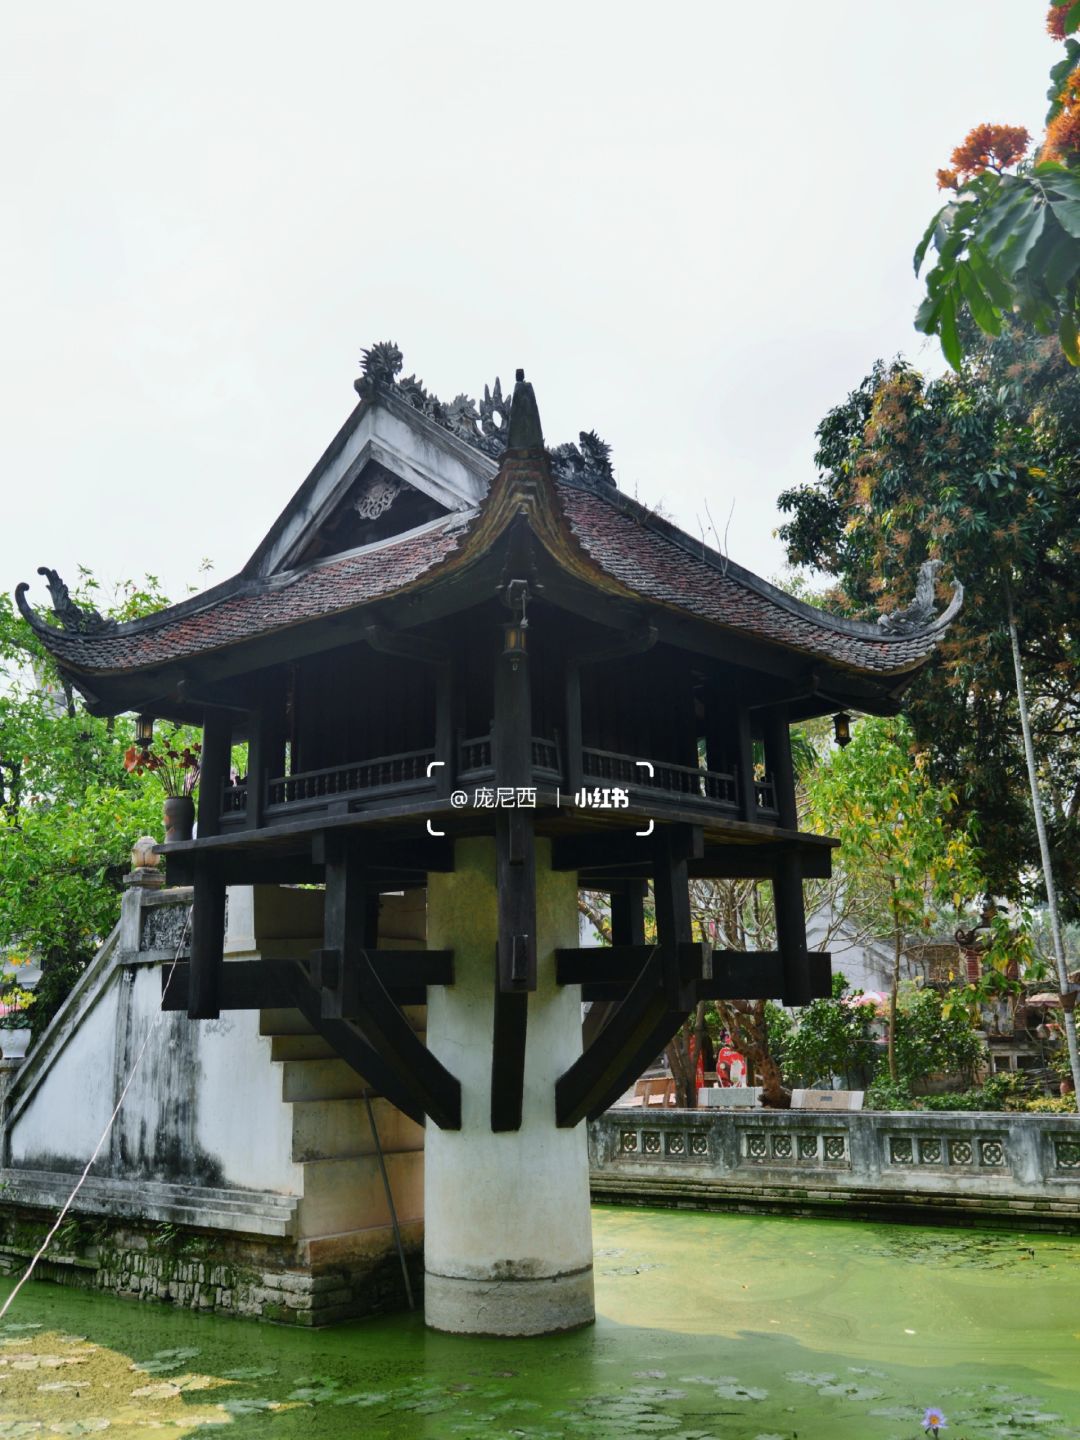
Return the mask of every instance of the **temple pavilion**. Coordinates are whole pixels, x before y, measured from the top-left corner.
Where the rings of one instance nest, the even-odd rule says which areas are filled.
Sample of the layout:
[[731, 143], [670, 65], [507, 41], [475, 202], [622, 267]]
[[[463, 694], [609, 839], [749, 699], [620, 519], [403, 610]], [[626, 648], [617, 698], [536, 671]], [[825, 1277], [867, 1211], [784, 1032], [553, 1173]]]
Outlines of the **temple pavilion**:
[[[607, 1109], [659, 1052], [700, 998], [773, 998], [795, 1006], [830, 993], [830, 957], [806, 949], [802, 880], [829, 875], [833, 840], [799, 832], [789, 726], [815, 716], [894, 712], [961, 602], [934, 618], [932, 571], [915, 603], [874, 626], [832, 616], [775, 588], [617, 489], [607, 446], [589, 431], [575, 444], [546, 448], [533, 389], [519, 370], [511, 397], [497, 382], [478, 405], [464, 395], [445, 405], [403, 368], [394, 344], [365, 351], [357, 406], [239, 575], [134, 623], [115, 624], [73, 603], [57, 573], [46, 570], [55, 615], [43, 619], [17, 589], [20, 609], [93, 712], [201, 726], [203, 750], [195, 835], [163, 845], [170, 884], [194, 886], [190, 959], [175, 976], [165, 1003], [199, 1022], [234, 1007], [295, 1006], [374, 1090], [428, 1127], [425, 1145], [426, 1317], [436, 1328], [526, 1334], [585, 1322], [593, 1313], [584, 1120]], [[223, 962], [223, 931], [229, 885], [325, 885], [323, 945], [304, 961]], [[756, 953], [713, 951], [693, 935], [688, 885], [693, 877], [758, 877], [771, 881], [778, 948]], [[427, 950], [379, 949], [379, 895], [420, 888], [427, 892]], [[613, 945], [578, 948], [577, 889], [610, 892]], [[646, 942], [645, 882], [653, 885], [656, 938]], [[246, 771], [237, 775], [231, 759], [245, 743]], [[426, 1003], [426, 1039], [413, 1008]]]

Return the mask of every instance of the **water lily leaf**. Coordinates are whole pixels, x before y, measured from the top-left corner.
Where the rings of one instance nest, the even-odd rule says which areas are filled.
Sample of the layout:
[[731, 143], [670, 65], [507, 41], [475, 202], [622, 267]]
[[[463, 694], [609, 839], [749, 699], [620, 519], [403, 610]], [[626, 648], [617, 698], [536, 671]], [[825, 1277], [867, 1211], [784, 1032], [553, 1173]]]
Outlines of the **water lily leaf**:
[[727, 1384], [716, 1387], [714, 1394], [721, 1399], [750, 1402], [765, 1400], [769, 1394], [767, 1390], [744, 1386], [737, 1384]]
[[149, 1360], [133, 1362], [130, 1368], [134, 1370], [140, 1370], [148, 1374], [164, 1374], [180, 1368], [185, 1362], [196, 1357], [201, 1353], [198, 1348], [188, 1347], [181, 1347], [156, 1352]]
[[312, 1377], [292, 1391], [289, 1395], [288, 1399], [312, 1403], [316, 1403], [334, 1398], [340, 1389], [339, 1383], [331, 1377]]
[[240, 1398], [220, 1402], [220, 1408], [234, 1416], [242, 1416], [264, 1412], [280, 1408], [280, 1402], [264, 1397], [250, 1399]]
[[180, 1386], [172, 1382], [163, 1381], [153, 1383], [139, 1387], [131, 1392], [132, 1398], [142, 1398], [159, 1400], [175, 1398], [181, 1393]]

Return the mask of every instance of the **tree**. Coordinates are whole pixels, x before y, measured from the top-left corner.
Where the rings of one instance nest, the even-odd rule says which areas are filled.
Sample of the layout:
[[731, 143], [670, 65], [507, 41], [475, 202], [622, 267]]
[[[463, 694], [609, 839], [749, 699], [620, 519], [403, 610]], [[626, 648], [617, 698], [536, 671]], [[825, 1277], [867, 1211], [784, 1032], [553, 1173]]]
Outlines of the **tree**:
[[932, 246], [938, 260], [927, 276], [927, 294], [916, 318], [917, 329], [939, 336], [946, 359], [958, 370], [966, 344], [959, 318], [965, 311], [983, 332], [996, 337], [1013, 311], [1043, 334], [1057, 333], [1062, 349], [1073, 365], [1080, 362], [1080, 44], [1071, 37], [1080, 25], [1080, 5], [1073, 0], [1053, 0], [1046, 22], [1050, 33], [1065, 44], [1065, 57], [1051, 69], [1045, 134], [1034, 159], [1027, 159], [1030, 137], [1020, 126], [978, 124], [953, 152], [951, 166], [938, 171], [939, 188], [953, 191], [953, 197], [935, 214], [914, 254], [917, 274]]
[[912, 936], [933, 932], [943, 912], [956, 914], [985, 890], [970, 830], [954, 827], [950, 834], [944, 823], [956, 800], [951, 790], [930, 780], [927, 753], [914, 750], [912, 731], [904, 719], [869, 718], [856, 725], [850, 745], [828, 757], [810, 787], [811, 809], [823, 830], [839, 837], [842, 870], [855, 907], [862, 912], [865, 925], [892, 946], [893, 960], [888, 1027], [888, 1063], [891, 1080], [897, 1080], [897, 1010], [904, 952]]
[[995, 894], [1029, 901], [1040, 855], [1030, 806], [1009, 631], [1010, 596], [1022, 645], [1036, 758], [1047, 810], [1050, 851], [1067, 895], [1080, 896], [1080, 597], [1075, 574], [1080, 547], [1080, 498], [1075, 458], [1080, 449], [1080, 376], [1066, 364], [1055, 344], [1011, 323], [997, 341], [979, 340], [959, 374], [928, 382], [906, 363], [878, 364], [844, 403], [831, 410], [818, 428], [817, 482], [784, 492], [779, 503], [788, 518], [780, 531], [792, 563], [820, 568], [840, 582], [835, 605], [855, 616], [905, 601], [920, 563], [934, 557], [965, 584], [964, 606], [933, 662], [912, 688], [906, 706], [918, 743], [930, 753], [932, 776], [959, 796], [953, 818], [966, 825], [975, 819], [988, 884]]
[[876, 1016], [876, 1002], [862, 1000], [859, 994], [849, 994], [845, 977], [839, 973], [833, 975], [833, 992], [830, 998], [816, 1000], [798, 1012], [797, 1023], [784, 1038], [779, 1058], [788, 1083], [812, 1086], [835, 1075], [855, 1076], [864, 1088], [870, 1081], [878, 1061], [878, 1047], [872, 1029]]
[[[36, 958], [43, 971], [27, 1015], [35, 1040], [118, 918], [122, 876], [130, 866], [130, 846], [145, 833], [160, 833], [162, 792], [149, 775], [140, 778], [124, 771], [124, 753], [135, 737], [131, 718], [106, 719], [89, 715], [82, 702], [60, 678], [28, 625], [9, 605], [0, 610], [0, 773], [3, 788], [0, 799], [0, 948], [12, 959]], [[153, 576], [141, 584], [122, 584], [103, 607], [114, 618], [129, 619], [168, 604]], [[84, 571], [79, 595], [103, 605], [99, 585]]]
[[[819, 428], [819, 484], [782, 495], [781, 507], [796, 517], [783, 531], [792, 560], [822, 564], [841, 575], [847, 595], [856, 601], [890, 582], [899, 559], [912, 564], [929, 553], [969, 580], [969, 604], [911, 709], [921, 740], [934, 749], [937, 774], [951, 772], [968, 818], [977, 815], [992, 889], [1034, 894], [1033, 878], [1040, 870], [1052, 927], [1059, 986], [1067, 1004], [1072, 997], [1058, 912], [1055, 873], [1063, 877], [1075, 912], [1080, 874], [1080, 790], [1076, 752], [1080, 735], [1080, 591], [1073, 577], [1080, 546], [1080, 490], [1076, 477], [1080, 407], [1080, 386], [1052, 343], [1010, 321], [996, 340], [978, 342], [958, 375], [929, 385], [901, 362], [875, 371]], [[1066, 1036], [1080, 1096], [1080, 1060], [1072, 1011], [1066, 1011]]]

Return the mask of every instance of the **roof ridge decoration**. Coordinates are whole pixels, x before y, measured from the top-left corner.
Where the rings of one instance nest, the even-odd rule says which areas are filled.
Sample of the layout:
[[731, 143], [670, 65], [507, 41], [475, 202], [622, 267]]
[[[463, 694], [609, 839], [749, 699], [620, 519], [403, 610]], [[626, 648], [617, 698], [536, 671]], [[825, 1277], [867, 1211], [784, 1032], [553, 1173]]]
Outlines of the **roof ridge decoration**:
[[878, 615], [877, 626], [884, 635], [907, 637], [932, 629], [944, 628], [958, 611], [962, 603], [964, 591], [961, 580], [953, 578], [953, 596], [948, 607], [939, 617], [936, 613], [935, 585], [943, 562], [939, 559], [927, 559], [919, 568], [914, 599], [908, 606]]
[[[362, 374], [353, 384], [361, 400], [373, 399], [380, 390], [394, 394], [422, 414], [494, 460], [499, 461], [507, 447], [513, 396], [502, 392], [501, 379], [497, 376], [492, 389], [485, 383], [483, 399], [478, 403], [462, 391], [448, 405], [427, 389], [415, 373], [399, 379], [404, 366], [404, 354], [394, 341], [377, 342], [361, 352]], [[579, 432], [579, 444], [563, 443], [550, 451], [553, 474], [569, 482], [615, 486], [610, 447], [592, 430]]]
[[[81, 635], [102, 634], [116, 629], [117, 621], [104, 617], [92, 606], [81, 606], [71, 598], [69, 589], [56, 570], [46, 567], [38, 567], [37, 574], [45, 576], [52, 603], [52, 608], [62, 630]], [[30, 608], [24, 598], [29, 586], [24, 581], [16, 587], [16, 601], [24, 618], [31, 619], [27, 612]]]

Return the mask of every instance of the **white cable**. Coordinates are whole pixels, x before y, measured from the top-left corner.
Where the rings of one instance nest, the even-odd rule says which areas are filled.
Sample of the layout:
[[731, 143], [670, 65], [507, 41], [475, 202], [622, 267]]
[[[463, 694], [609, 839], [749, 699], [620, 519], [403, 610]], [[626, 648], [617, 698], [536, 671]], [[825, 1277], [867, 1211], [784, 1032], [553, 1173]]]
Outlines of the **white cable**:
[[[147, 1047], [165, 1013], [162, 1007], [149, 1028], [140, 1046], [129, 1074], [110, 1117], [92, 1154], [57, 1218], [29, 1265], [0, 1308], [0, 1321], [5, 1316], [18, 1293], [30, 1277], [61, 1225], [73, 1202], [86, 1180], [119, 1114]], [[193, 909], [189, 906], [180, 940], [162, 992], [162, 1003], [166, 996], [187, 937]]]

